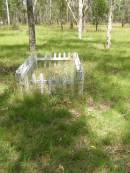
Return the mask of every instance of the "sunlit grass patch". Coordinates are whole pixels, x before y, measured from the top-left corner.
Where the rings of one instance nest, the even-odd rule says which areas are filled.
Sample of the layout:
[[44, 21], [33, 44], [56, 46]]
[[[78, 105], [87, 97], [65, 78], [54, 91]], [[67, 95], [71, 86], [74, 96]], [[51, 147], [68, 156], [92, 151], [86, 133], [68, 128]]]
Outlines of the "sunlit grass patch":
[[122, 139], [123, 135], [125, 132], [126, 121], [125, 120], [121, 114], [111, 109], [109, 109], [106, 111], [105, 112], [99, 111], [99, 107], [98, 109], [94, 109], [93, 111], [89, 112], [89, 122], [92, 130], [96, 135], [97, 137], [96, 141], [100, 143], [100, 142], [106, 145], [116, 144], [118, 143], [122, 143]]

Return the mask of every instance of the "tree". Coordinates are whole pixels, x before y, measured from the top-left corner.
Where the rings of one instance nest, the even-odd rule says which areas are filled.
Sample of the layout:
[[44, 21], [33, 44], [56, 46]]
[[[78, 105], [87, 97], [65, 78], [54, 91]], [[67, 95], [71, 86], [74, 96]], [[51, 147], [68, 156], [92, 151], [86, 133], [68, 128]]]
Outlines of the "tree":
[[29, 49], [31, 52], [35, 51], [36, 44], [35, 31], [35, 23], [34, 19], [33, 6], [32, 0], [27, 0], [27, 10], [28, 20], [29, 34]]
[[4, 5], [5, 5], [3, 1], [4, 0], [0, 0], [0, 25], [4, 23]]
[[50, 0], [49, 3], [49, 12], [50, 14], [49, 15], [49, 20], [51, 25], [52, 21], [52, 0]]
[[[77, 25], [77, 20], [75, 15], [72, 9], [70, 4], [71, 4], [69, 0], [64, 0], [67, 2], [67, 6], [71, 13], [71, 21], [72, 19], [72, 15], [73, 17], [73, 18]], [[73, 4], [74, 4], [74, 3], [73, 2]]]
[[85, 31], [86, 23], [86, 11], [88, 13], [89, 8], [90, 9], [91, 4], [90, 0], [84, 0], [83, 3], [83, 18], [82, 16], [83, 20], [82, 18], [83, 27], [82, 25], [82, 30]]
[[65, 19], [64, 17], [66, 14], [66, 4], [64, 0], [59, 0], [59, 12], [60, 24], [62, 31], [63, 29], [63, 27]]
[[109, 0], [109, 7], [108, 20], [107, 32], [106, 37], [106, 48], [109, 49], [111, 45], [111, 36], [112, 28], [113, 14], [113, 8], [114, 4], [113, 6], [113, 0]]
[[103, 20], [104, 17], [107, 11], [107, 4], [106, 0], [93, 0], [92, 7], [92, 9], [93, 21], [96, 27], [96, 32], [98, 29], [98, 25], [101, 20]]
[[8, 0], [5, 0], [6, 6], [7, 18], [8, 25], [10, 25], [10, 18], [9, 7]]
[[35, 12], [36, 4], [37, 4], [37, 0], [34, 0], [33, 8], [33, 12]]
[[121, 17], [122, 27], [126, 24], [124, 23], [128, 23], [129, 14], [128, 9], [129, 4], [127, 0], [122, 0], [121, 3], [121, 9], [122, 13], [121, 11]]
[[79, 17], [78, 30], [79, 39], [82, 39], [83, 23], [83, 0], [79, 0]]

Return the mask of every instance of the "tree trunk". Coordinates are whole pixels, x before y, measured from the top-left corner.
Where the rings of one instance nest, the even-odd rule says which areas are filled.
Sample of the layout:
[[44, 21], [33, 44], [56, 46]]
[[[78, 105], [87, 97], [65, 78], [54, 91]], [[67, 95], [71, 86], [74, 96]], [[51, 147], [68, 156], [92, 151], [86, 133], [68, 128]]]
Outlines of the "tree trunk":
[[35, 12], [36, 7], [37, 3], [37, 0], [34, 0], [33, 8], [33, 12]]
[[67, 4], [68, 7], [77, 25], [77, 23], [78, 23], [75, 15], [72, 9], [68, 0], [66, 0]]
[[74, 23], [72, 15], [71, 14], [69, 20], [70, 18], [70, 29], [73, 29], [74, 25]]
[[73, 21], [71, 19], [70, 24], [70, 29], [73, 29]]
[[52, 0], [50, 0], [50, 4], [48, 5], [50, 5], [49, 9], [49, 13], [50, 13], [49, 17], [50, 25], [52, 22]]
[[28, 20], [29, 34], [29, 49], [31, 52], [35, 51], [36, 44], [35, 31], [35, 23], [34, 19], [33, 6], [32, 0], [27, 0], [27, 10]]
[[83, 23], [83, 4], [82, 0], [79, 0], [79, 20], [78, 29], [79, 39], [82, 39]]
[[84, 11], [83, 11], [82, 24], [82, 32], [86, 32], [85, 31], [86, 24]]
[[111, 37], [112, 27], [113, 13], [113, 5], [112, 0], [109, 0], [109, 8], [108, 21], [107, 31], [106, 38], [106, 48], [109, 49], [111, 45]]
[[68, 25], [69, 19], [69, 10], [67, 5], [66, 10], [66, 21]]
[[124, 26], [124, 21], [123, 17], [121, 21], [122, 23], [122, 29]]
[[64, 27], [63, 24], [62, 20], [60, 24], [61, 24], [61, 29], [63, 32]]
[[98, 30], [98, 20], [96, 20], [96, 33]]
[[8, 0], [4, 1], [6, 2], [6, 6], [7, 16], [7, 20], [9, 26], [10, 24], [10, 18], [9, 7]]

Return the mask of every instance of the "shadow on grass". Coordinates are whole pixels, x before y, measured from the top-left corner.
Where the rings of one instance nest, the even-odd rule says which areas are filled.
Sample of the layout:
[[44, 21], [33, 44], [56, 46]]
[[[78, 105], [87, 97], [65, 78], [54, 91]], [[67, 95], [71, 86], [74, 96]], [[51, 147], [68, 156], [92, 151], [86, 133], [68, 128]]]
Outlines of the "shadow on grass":
[[27, 45], [23, 44], [21, 45], [15, 44], [17, 45], [1, 45], [0, 48], [1, 53], [0, 54], [0, 60], [8, 59], [6, 60], [10, 61], [11, 64], [16, 62], [20, 59], [23, 58], [25, 58], [26, 53], [28, 49]]
[[8, 65], [3, 63], [0, 63], [0, 76], [4, 75], [8, 75], [12, 74], [15, 75], [16, 70], [20, 64], [15, 65], [17, 64], [12, 64]]
[[[93, 148], [84, 144], [85, 138], [87, 136], [89, 142], [89, 135], [93, 136], [91, 130], [87, 123], [86, 118], [82, 115], [77, 117], [71, 113], [65, 104], [63, 104], [63, 100], [57, 96], [56, 97], [42, 96], [38, 94], [33, 94], [35, 95], [25, 96], [24, 99], [16, 98], [9, 106], [8, 114], [8, 118], [1, 121], [1, 127], [6, 129], [11, 146], [15, 147], [15, 152], [18, 153], [18, 158], [11, 164], [10, 171], [14, 173], [22, 172], [44, 172], [49, 173], [56, 172], [75, 173], [92, 172], [98, 169], [101, 169], [110, 164], [110, 160], [107, 154], [103, 151], [101, 149]], [[67, 103], [68, 105], [71, 103]]]

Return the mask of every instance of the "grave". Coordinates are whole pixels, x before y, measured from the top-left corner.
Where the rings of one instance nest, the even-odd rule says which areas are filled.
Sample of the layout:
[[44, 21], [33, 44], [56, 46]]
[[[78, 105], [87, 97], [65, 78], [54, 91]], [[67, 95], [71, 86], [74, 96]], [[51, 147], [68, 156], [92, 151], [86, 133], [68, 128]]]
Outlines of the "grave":
[[46, 93], [50, 94], [54, 93], [56, 94], [61, 93], [68, 94], [72, 93], [73, 95], [74, 93], [83, 94], [84, 80], [84, 74], [83, 67], [80, 61], [78, 53], [62, 53], [64, 54], [58, 53], [59, 54], [54, 53], [53, 55], [46, 55], [42, 57], [34, 55], [30, 56], [16, 71], [16, 77], [18, 84], [18, 86], [22, 92], [26, 91], [30, 91], [37, 90], [41, 92], [41, 94]]

